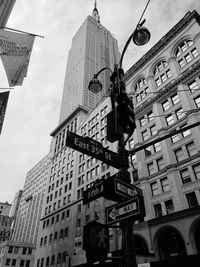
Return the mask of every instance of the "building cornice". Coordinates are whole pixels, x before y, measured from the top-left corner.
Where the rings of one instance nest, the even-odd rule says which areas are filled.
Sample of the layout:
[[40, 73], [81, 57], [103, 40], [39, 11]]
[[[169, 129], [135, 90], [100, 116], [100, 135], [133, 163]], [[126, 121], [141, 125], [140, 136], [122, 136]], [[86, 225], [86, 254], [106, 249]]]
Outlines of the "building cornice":
[[87, 113], [90, 111], [84, 107], [80, 105], [75, 109], [74, 109], [70, 115], [62, 122], [50, 133], [50, 136], [54, 137], [63, 127], [64, 126], [77, 114], [82, 111], [82, 112]]
[[147, 101], [142, 104], [135, 109], [135, 114], [137, 118], [137, 115], [141, 115], [142, 112], [147, 112], [145, 111], [149, 109], [149, 107], [152, 107], [153, 103], [158, 102], [165, 97], [171, 94], [173, 90], [174, 93], [175, 91], [175, 87], [176, 89], [178, 85], [185, 82], [190, 78], [196, 73], [200, 71], [200, 60], [198, 60], [183, 73], [178, 79], [170, 81], [162, 90], [155, 95], [157, 96], [147, 99]]
[[156, 56], [165, 46], [169, 44], [169, 43], [172, 39], [176, 38], [177, 34], [179, 34], [183, 29], [187, 27], [190, 22], [194, 19], [200, 24], [200, 17], [198, 13], [194, 10], [193, 12], [187, 12], [185, 16], [165, 35], [151, 48], [148, 52], [131, 67], [126, 73], [124, 79], [126, 83], [136, 72], [137, 72], [148, 62]]

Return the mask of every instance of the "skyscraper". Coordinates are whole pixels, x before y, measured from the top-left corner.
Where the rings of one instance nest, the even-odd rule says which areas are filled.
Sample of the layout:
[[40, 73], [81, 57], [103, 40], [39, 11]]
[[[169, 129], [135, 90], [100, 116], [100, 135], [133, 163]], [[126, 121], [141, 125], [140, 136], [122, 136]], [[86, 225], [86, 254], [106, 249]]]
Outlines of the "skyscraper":
[[59, 123], [63, 122], [79, 104], [90, 110], [93, 110], [102, 98], [102, 97], [109, 88], [109, 78], [110, 74], [109, 71], [104, 71], [100, 76], [100, 80], [103, 85], [103, 90], [98, 94], [91, 93], [88, 89], [88, 85], [94, 74], [104, 67], [109, 67], [113, 70], [114, 63], [118, 62], [119, 56], [117, 41], [107, 29], [101, 25], [100, 18], [95, 1], [95, 6], [91, 16], [87, 17], [73, 38], [71, 48], [68, 55], [68, 59], [65, 78]]
[[[106, 116], [110, 109], [111, 104], [109, 98], [103, 98], [109, 87], [110, 81], [110, 71], [105, 71], [97, 77], [102, 81], [103, 89], [101, 93], [97, 94], [90, 93], [88, 89], [88, 85], [94, 74], [104, 67], [108, 67], [112, 69], [119, 59], [119, 53], [116, 39], [112, 36], [110, 32], [100, 24], [100, 18], [95, 1], [95, 5], [92, 16], [88, 16], [74, 37], [72, 42], [72, 46], [69, 52], [59, 123], [52, 133], [52, 156], [49, 168], [49, 174], [39, 230], [34, 266], [46, 266], [58, 264], [64, 266], [72, 266], [86, 261], [85, 254], [82, 248], [82, 226], [90, 219], [104, 216], [99, 214], [100, 206], [82, 207], [82, 196], [84, 188], [90, 186], [94, 179], [110, 176], [115, 171], [109, 166], [98, 161], [66, 147], [66, 135], [69, 130], [78, 134], [90, 137], [108, 146], [106, 138]], [[110, 148], [113, 148], [111, 143]]]

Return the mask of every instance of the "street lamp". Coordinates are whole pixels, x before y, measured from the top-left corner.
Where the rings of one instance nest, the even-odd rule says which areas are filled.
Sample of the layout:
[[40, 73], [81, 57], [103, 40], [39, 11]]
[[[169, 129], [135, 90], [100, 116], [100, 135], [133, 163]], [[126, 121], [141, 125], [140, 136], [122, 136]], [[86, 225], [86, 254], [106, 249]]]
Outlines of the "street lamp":
[[102, 89], [102, 85], [101, 83], [97, 78], [100, 73], [105, 70], [109, 70], [112, 74], [112, 70], [108, 67], [105, 67], [101, 69], [98, 73], [94, 74], [94, 75], [93, 79], [89, 82], [89, 86], [88, 87], [89, 91], [93, 92], [94, 93], [99, 93]]

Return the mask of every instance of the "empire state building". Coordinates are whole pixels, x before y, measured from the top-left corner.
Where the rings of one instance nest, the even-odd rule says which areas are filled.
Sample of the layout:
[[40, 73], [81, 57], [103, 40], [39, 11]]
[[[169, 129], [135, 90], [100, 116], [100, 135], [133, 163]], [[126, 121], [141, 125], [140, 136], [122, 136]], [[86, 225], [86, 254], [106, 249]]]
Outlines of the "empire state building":
[[100, 17], [96, 6], [96, 2], [91, 16], [87, 17], [73, 38], [71, 48], [68, 55], [68, 59], [65, 78], [60, 114], [59, 123], [61, 123], [80, 105], [90, 110], [94, 109], [105, 94], [109, 87], [109, 80], [110, 74], [108, 70], [100, 74], [99, 78], [103, 86], [103, 90], [100, 93], [96, 94], [91, 93], [88, 89], [88, 85], [94, 74], [98, 72], [101, 68], [106, 67], [113, 69], [114, 63], [117, 63], [119, 59], [119, 54], [117, 40], [112, 35], [100, 22]]

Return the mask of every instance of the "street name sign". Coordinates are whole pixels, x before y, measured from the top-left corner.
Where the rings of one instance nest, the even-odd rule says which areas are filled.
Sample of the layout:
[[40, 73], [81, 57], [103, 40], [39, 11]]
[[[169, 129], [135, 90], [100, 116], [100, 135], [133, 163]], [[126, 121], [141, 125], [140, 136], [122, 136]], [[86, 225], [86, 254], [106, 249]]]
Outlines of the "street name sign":
[[105, 198], [114, 201], [118, 202], [125, 201], [134, 197], [138, 195], [142, 195], [142, 191], [141, 189], [137, 187], [127, 183], [118, 178], [118, 173], [117, 173], [112, 176], [105, 179], [98, 180], [89, 188], [83, 192], [83, 203], [84, 205], [94, 200], [103, 196]]
[[94, 183], [94, 185], [83, 192], [83, 205], [84, 205], [98, 198], [103, 196], [104, 190], [104, 179], [101, 179]]
[[118, 154], [114, 152], [103, 147], [101, 143], [88, 137], [83, 137], [76, 134], [72, 132], [68, 131], [67, 134], [66, 142], [66, 146], [67, 146], [76, 150], [83, 153], [100, 160], [109, 165], [115, 168], [119, 169], [121, 165], [120, 166], [120, 162], [118, 158]]
[[119, 204], [116, 204], [106, 208], [106, 223], [108, 224], [112, 224], [129, 219], [135, 221], [139, 219], [144, 218], [145, 214], [144, 202], [143, 197], [138, 195], [129, 200]]
[[118, 178], [118, 173], [106, 179], [104, 183], [104, 197], [111, 200], [119, 202], [120, 201], [126, 200], [132, 198], [137, 195], [142, 195], [142, 191], [141, 189], [137, 187], [127, 183]]

